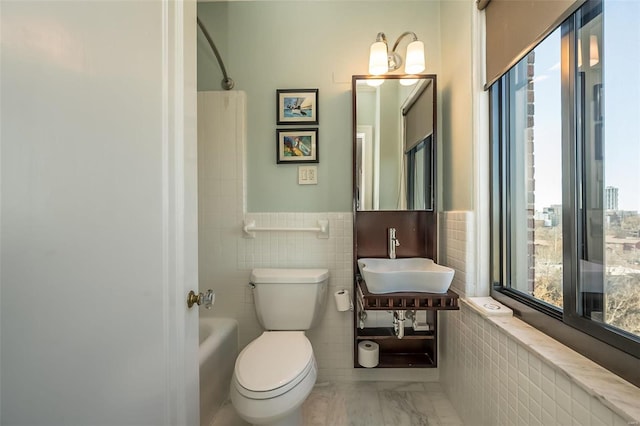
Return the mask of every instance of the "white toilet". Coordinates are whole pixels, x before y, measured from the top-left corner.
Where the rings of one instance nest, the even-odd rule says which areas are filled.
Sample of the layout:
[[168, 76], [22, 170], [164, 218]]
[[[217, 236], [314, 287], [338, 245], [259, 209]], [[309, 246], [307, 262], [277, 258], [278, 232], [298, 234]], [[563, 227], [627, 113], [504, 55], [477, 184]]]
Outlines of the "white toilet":
[[230, 391], [231, 400], [238, 414], [246, 421], [256, 425], [283, 426], [300, 426], [302, 422], [301, 406], [314, 386], [317, 376], [317, 367], [312, 347], [304, 332], [316, 325], [324, 311], [329, 274], [327, 269], [254, 269], [251, 275], [255, 307], [259, 322], [266, 331], [243, 349], [236, 360]]

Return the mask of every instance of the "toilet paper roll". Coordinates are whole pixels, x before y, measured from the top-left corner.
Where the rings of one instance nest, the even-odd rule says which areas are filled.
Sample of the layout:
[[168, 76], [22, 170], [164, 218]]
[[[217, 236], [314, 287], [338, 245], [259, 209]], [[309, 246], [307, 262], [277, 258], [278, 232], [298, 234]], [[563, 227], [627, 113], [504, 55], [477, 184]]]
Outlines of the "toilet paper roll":
[[351, 310], [352, 302], [348, 290], [343, 289], [334, 293], [335, 301], [337, 310], [342, 312]]
[[362, 366], [368, 368], [372, 368], [377, 366], [379, 362], [379, 345], [373, 341], [363, 340], [358, 345], [358, 363]]

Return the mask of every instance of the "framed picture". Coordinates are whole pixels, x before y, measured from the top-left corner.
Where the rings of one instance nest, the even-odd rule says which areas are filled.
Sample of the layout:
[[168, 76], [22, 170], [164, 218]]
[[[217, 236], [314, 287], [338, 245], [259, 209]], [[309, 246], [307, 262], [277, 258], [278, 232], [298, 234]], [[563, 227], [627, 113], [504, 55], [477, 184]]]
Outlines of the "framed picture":
[[277, 124], [316, 125], [319, 123], [318, 118], [318, 89], [277, 89]]
[[319, 163], [318, 150], [318, 129], [310, 128], [306, 129], [276, 129], [277, 164], [288, 163]]

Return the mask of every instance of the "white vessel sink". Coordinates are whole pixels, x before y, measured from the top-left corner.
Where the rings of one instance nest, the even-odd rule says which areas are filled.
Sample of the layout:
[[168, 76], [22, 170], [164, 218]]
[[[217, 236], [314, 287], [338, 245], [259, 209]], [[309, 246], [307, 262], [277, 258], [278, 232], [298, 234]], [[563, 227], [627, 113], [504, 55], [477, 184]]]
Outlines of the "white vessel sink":
[[446, 293], [452, 281], [454, 273], [453, 269], [435, 263], [429, 258], [403, 258], [399, 259], [377, 258], [362, 258], [357, 261], [360, 272], [370, 293], [381, 294], [399, 292], [413, 292]]

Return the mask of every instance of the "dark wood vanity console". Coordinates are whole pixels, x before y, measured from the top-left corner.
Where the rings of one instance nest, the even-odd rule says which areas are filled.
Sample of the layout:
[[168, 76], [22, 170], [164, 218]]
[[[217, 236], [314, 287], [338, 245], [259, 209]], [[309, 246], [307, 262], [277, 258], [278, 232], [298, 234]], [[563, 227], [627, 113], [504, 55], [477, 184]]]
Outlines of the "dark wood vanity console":
[[364, 310], [391, 310], [395, 309], [416, 310], [459, 310], [458, 300], [459, 296], [451, 290], [446, 293], [403, 292], [380, 294], [369, 293], [365, 281], [358, 277], [357, 284], [362, 292], [363, 304]]
[[[358, 307], [355, 312], [354, 367], [364, 368], [358, 364], [358, 344], [363, 340], [375, 341], [379, 346], [379, 363], [377, 368], [430, 368], [437, 367], [437, 319], [439, 310], [459, 310], [459, 296], [451, 290], [443, 294], [417, 292], [413, 293], [404, 292], [381, 294], [370, 293], [361, 277], [356, 276], [356, 300], [353, 305]], [[427, 311], [426, 319], [429, 325], [429, 330], [415, 332], [411, 326], [405, 326], [402, 339], [398, 338], [392, 326], [384, 327], [370, 327], [360, 328], [358, 316], [361, 309], [368, 311], [391, 311], [395, 310], [414, 311]]]
[[[392, 227], [397, 229], [398, 240], [402, 243], [396, 249], [398, 258], [409, 257], [426, 257], [437, 261], [436, 242], [437, 234], [436, 213], [428, 211], [357, 211], [354, 223], [354, 305], [355, 309], [354, 322], [354, 368], [364, 368], [358, 362], [358, 344], [364, 340], [371, 340], [379, 344], [379, 362], [377, 368], [430, 368], [437, 367], [437, 323], [439, 310], [459, 310], [459, 296], [450, 290], [446, 293], [402, 292], [382, 294], [370, 293], [358, 270], [357, 259], [367, 257], [387, 257], [387, 228]], [[391, 319], [382, 327], [372, 327], [365, 324], [365, 328], [360, 327], [360, 314], [363, 310], [370, 313], [377, 311], [427, 311], [426, 318], [430, 330], [414, 331], [411, 320], [406, 320], [402, 339], [397, 337]]]
[[[438, 233], [437, 210], [437, 79], [435, 75], [406, 76], [397, 74], [379, 77], [352, 76], [353, 125], [353, 201], [354, 223], [353, 254], [354, 282], [353, 288], [354, 320], [354, 368], [364, 368], [358, 362], [358, 344], [366, 339], [377, 343], [379, 348], [379, 361], [376, 368], [437, 367], [437, 319], [439, 310], [458, 310], [458, 295], [451, 290], [444, 294], [426, 293], [399, 293], [377, 294], [370, 293], [358, 270], [357, 260], [361, 258], [385, 258], [393, 254], [390, 249], [389, 235], [394, 235], [400, 244], [394, 246], [396, 258], [424, 257], [438, 263], [437, 252]], [[420, 323], [414, 327], [412, 316], [419, 311]], [[418, 83], [402, 86], [401, 79], [408, 79]], [[384, 80], [384, 84], [369, 84], [371, 79]], [[374, 318], [362, 318], [360, 312]], [[381, 310], [391, 314], [378, 315]]]

